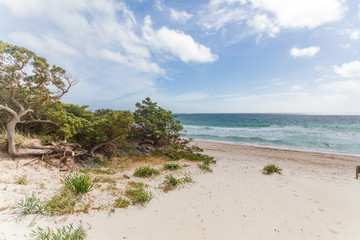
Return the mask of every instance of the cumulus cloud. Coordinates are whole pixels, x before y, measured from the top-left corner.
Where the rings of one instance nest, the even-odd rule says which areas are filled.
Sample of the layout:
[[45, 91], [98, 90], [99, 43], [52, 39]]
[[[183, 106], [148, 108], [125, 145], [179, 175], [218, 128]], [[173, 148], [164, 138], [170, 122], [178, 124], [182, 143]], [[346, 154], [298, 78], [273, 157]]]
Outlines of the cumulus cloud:
[[180, 23], [185, 23], [191, 18], [192, 18], [193, 15], [188, 13], [185, 11], [177, 11], [174, 9], [170, 9], [170, 15], [171, 19], [173, 19], [175, 21], [182, 22]]
[[247, 25], [254, 27], [257, 32], [261, 31], [268, 34], [273, 38], [282, 29], [314, 28], [327, 23], [336, 21], [342, 18], [346, 9], [342, 0], [319, 0], [315, 1], [311, 0], [210, 0], [206, 8], [200, 11], [199, 14], [201, 17], [199, 23], [207, 29], [218, 29], [230, 23], [242, 24], [246, 21]]
[[360, 93], [360, 80], [347, 80], [345, 81], [337, 81], [323, 85], [324, 88], [330, 90], [337, 92], [353, 92]]
[[[76, 1], [66, 0], [54, 0], [49, 2], [42, 0], [34, 0], [30, 2], [26, 0], [10, 1], [0, 0], [0, 4], [5, 4], [16, 16], [55, 25], [55, 27], [45, 33], [40, 33], [36, 37], [31, 33], [25, 31], [12, 33], [11, 38], [17, 43], [28, 47], [40, 53], [56, 56], [72, 56], [78, 54], [93, 58], [97, 57], [133, 68], [140, 72], [160, 74], [166, 73], [156, 62], [156, 57], [164, 58], [158, 53], [171, 54], [178, 57], [185, 62], [211, 62], [216, 60], [217, 56], [212, 54], [210, 49], [194, 41], [192, 37], [178, 30], [172, 30], [166, 27], [155, 30], [150, 26], [142, 28], [142, 24], [138, 24], [133, 12], [127, 7], [125, 3], [108, 0], [103, 1], [91, 0], [80, 0]], [[184, 11], [180, 12], [173, 10], [172, 14], [173, 18], [179, 21], [185, 21], [192, 16]], [[164, 9], [163, 2], [159, 0], [155, 3], [160, 10]], [[142, 30], [147, 31], [142, 34]], [[153, 55], [154, 51], [157, 55]]]
[[348, 78], [353, 78], [360, 79], [360, 61], [356, 60], [348, 63], [345, 63], [340, 66], [335, 65], [333, 68], [334, 72], [341, 76], [341, 77]]
[[296, 47], [295, 47], [290, 50], [290, 54], [294, 57], [311, 57], [315, 55], [320, 51], [320, 47], [316, 46], [311, 46], [313, 47], [304, 48], [300, 49]]
[[166, 27], [163, 27], [158, 30], [153, 29], [151, 20], [150, 16], [147, 16], [144, 21], [144, 24], [142, 29], [143, 33], [143, 37], [149, 47], [158, 52], [162, 53], [162, 52], [171, 54], [171, 55], [179, 58], [185, 62], [197, 62], [201, 63], [206, 62], [212, 62], [217, 60], [218, 56], [211, 53], [210, 49], [194, 41], [192, 37], [180, 31], [176, 30], [172, 30]]

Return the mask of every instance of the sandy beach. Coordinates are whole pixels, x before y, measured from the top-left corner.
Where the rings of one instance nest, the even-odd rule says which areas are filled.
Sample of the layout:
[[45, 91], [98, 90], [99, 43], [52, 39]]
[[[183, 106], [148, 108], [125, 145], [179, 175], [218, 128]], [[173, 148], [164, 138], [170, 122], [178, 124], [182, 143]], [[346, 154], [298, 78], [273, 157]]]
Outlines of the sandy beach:
[[[30, 216], [18, 221], [7, 211], [0, 212], [0, 236], [4, 235], [8, 239], [24, 239], [24, 234], [29, 234], [34, 225], [44, 227], [57, 227], [70, 223], [76, 225], [81, 221], [83, 226], [87, 229], [88, 239], [130, 239], [134, 240], [161, 239], [165, 240], [188, 239], [224, 240], [241, 239], [360, 239], [360, 233], [360, 181], [355, 179], [355, 166], [360, 164], [360, 157], [263, 148], [216, 142], [194, 141], [197, 145], [204, 149], [204, 153], [215, 157], [217, 164], [212, 166], [213, 173], [204, 173], [196, 169], [191, 170], [195, 183], [167, 193], [159, 191], [155, 193], [155, 198], [144, 207], [134, 205], [126, 209], [117, 209], [113, 214], [106, 211], [92, 211], [88, 214], [82, 214], [64, 217]], [[265, 175], [260, 171], [264, 166], [273, 163], [283, 169], [283, 175]], [[10, 190], [3, 187], [0, 190], [0, 199], [5, 199]]]

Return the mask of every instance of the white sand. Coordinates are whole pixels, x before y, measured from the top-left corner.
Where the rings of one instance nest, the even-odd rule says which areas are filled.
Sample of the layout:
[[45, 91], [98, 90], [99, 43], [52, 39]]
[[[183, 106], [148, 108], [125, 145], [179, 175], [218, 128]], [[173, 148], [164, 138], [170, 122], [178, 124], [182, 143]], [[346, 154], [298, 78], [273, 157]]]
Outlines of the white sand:
[[[205, 149], [205, 153], [216, 157], [218, 163], [212, 166], [215, 172], [203, 174], [197, 172], [194, 178], [197, 183], [166, 193], [157, 192], [155, 198], [145, 207], [132, 206], [125, 210], [121, 209], [110, 215], [106, 211], [95, 212], [73, 216], [59, 223], [62, 218], [46, 217], [37, 217], [35, 221], [37, 226], [59, 226], [72, 222], [76, 224], [81, 220], [84, 226], [88, 229], [89, 239], [126, 239], [141, 240], [154, 239], [158, 240], [193, 239], [221, 240], [254, 239], [360, 239], [360, 180], [355, 179], [355, 166], [360, 164], [360, 158], [347, 156], [269, 149], [228, 144], [197, 141], [198, 145]], [[10, 215], [2, 214], [0, 218], [0, 233], [4, 233], [7, 239], [24, 239], [24, 234], [28, 234], [33, 217], [28, 217], [17, 223]], [[259, 171], [268, 163], [273, 163], [283, 168], [283, 175], [264, 175]], [[3, 193], [0, 188], [0, 198]]]

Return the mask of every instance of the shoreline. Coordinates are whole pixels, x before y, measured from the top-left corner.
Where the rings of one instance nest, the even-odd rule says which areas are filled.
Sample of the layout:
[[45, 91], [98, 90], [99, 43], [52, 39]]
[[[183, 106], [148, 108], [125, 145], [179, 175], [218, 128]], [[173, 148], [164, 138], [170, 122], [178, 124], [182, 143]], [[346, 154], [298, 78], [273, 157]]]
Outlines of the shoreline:
[[[195, 142], [207, 142], [230, 144], [243, 146], [247, 146], [262, 149], [270, 149], [284, 151], [302, 152], [315, 153], [324, 154], [337, 155], [355, 157], [360, 157], [360, 154], [356, 154], [339, 152], [329, 152], [320, 150], [312, 149], [303, 149], [295, 147], [278, 146], [280, 147], [269, 145], [258, 145], [249, 143], [245, 143], [226, 141], [216, 140], [204, 139], [200, 139], [190, 138]], [[189, 138], [185, 137], [187, 138], [185, 139], [191, 139]]]

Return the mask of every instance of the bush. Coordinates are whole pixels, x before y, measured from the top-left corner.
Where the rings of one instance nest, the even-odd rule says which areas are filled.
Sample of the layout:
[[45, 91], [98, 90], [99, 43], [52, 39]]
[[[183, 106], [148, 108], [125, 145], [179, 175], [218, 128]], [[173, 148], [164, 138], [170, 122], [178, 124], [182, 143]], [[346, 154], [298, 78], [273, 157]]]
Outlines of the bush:
[[63, 179], [65, 183], [66, 188], [77, 194], [84, 193], [86, 193], [92, 190], [93, 184], [92, 184], [89, 176], [85, 174], [80, 174], [76, 173], [74, 174], [64, 175]]
[[173, 176], [171, 175], [169, 175], [165, 177], [166, 181], [167, 184], [173, 187], [174, 187], [180, 183], [181, 181]]
[[164, 168], [166, 169], [173, 170], [181, 169], [180, 165], [178, 164], [172, 164], [166, 163], [168, 164], [164, 164]]
[[156, 169], [152, 168], [149, 166], [142, 166], [140, 167], [139, 167], [135, 170], [134, 175], [140, 177], [149, 177], [153, 175], [159, 175], [160, 173], [160, 171]]
[[32, 240], [81, 240], [86, 239], [87, 235], [85, 230], [80, 226], [75, 229], [74, 229], [72, 224], [68, 225], [70, 226], [65, 226], [61, 228], [57, 228], [55, 231], [51, 229], [48, 227], [45, 229], [38, 227], [37, 230], [33, 230], [31, 234], [29, 239]]
[[278, 173], [280, 176], [282, 173], [282, 169], [281, 169], [277, 166], [273, 164], [268, 164], [270, 165], [266, 165], [262, 170], [262, 171], [264, 174], [268, 174], [269, 176], [269, 174]]
[[43, 207], [41, 204], [39, 199], [34, 196], [36, 195], [32, 194], [31, 196], [27, 196], [23, 199], [21, 201], [18, 205], [18, 206], [16, 207], [21, 209], [20, 215], [22, 216], [30, 214], [39, 214], [43, 212]]
[[146, 97], [141, 103], [136, 103], [137, 108], [134, 113], [134, 117], [135, 123], [132, 128], [132, 137], [152, 141], [156, 145], [169, 145], [181, 136], [179, 133], [183, 128], [179, 120], [174, 120], [176, 116], [173, 115], [171, 111], [162, 108], [158, 106], [156, 102], [152, 102], [150, 98]]
[[126, 191], [127, 196], [130, 198], [133, 204], [137, 204], [139, 203], [143, 205], [144, 204], [147, 202], [149, 202], [153, 197], [151, 193], [149, 192], [147, 192], [142, 188], [138, 189], [131, 189]]

